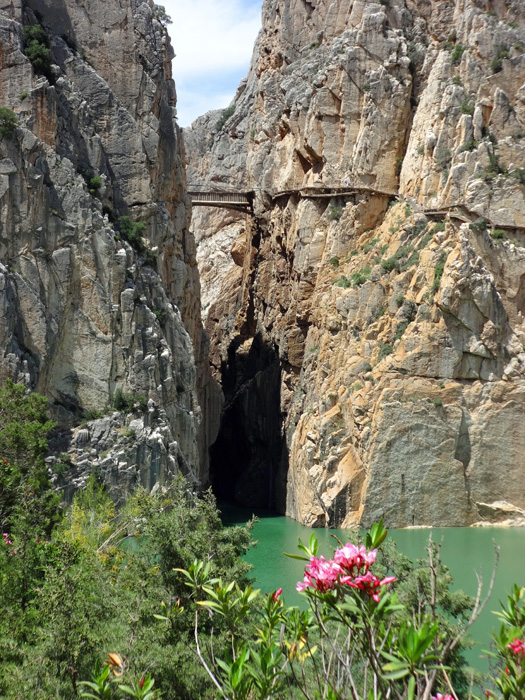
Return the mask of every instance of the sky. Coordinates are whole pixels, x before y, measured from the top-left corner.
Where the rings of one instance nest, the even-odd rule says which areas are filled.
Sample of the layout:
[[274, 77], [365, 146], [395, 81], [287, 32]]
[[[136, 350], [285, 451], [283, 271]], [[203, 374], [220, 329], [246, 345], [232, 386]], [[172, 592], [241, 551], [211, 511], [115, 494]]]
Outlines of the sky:
[[247, 74], [255, 39], [260, 28], [262, 0], [158, 0], [157, 4], [163, 4], [172, 21], [168, 28], [176, 56], [173, 60], [173, 75], [176, 85], [178, 98], [177, 102], [178, 122], [182, 127], [189, 126], [194, 119], [208, 111], [227, 107], [233, 98], [239, 83]]

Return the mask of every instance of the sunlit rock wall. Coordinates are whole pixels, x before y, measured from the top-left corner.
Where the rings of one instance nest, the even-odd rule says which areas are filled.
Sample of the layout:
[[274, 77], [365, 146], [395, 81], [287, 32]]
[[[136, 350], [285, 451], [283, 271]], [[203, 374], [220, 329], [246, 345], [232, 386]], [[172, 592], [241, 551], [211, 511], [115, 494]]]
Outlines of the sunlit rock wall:
[[[206, 153], [207, 171], [221, 172], [221, 151], [233, 140], [243, 143], [245, 159], [238, 162], [239, 188], [252, 187], [256, 193], [255, 215], [233, 252], [233, 263], [207, 316], [217, 377], [226, 382], [226, 411], [235, 410], [244, 393], [254, 392], [262, 407], [274, 384], [257, 381], [273, 360], [262, 367], [253, 357], [279, 357], [279, 400], [272, 409], [280, 418], [280, 443], [264, 476], [271, 481], [266, 501], [307, 525], [345, 526], [366, 525], [383, 516], [388, 526], [453, 525], [520, 519], [525, 507], [525, 437], [521, 429], [525, 392], [523, 301], [525, 262], [525, 22], [522, 3], [463, 0], [440, 2], [338, 0], [322, 1], [267, 0], [263, 7], [263, 27], [246, 84], [235, 102], [235, 111]], [[260, 473], [256, 447], [267, 429], [256, 412], [238, 425], [245, 442], [244, 467], [235, 467], [233, 496], [246, 501], [246, 485]], [[333, 197], [315, 198], [304, 187], [324, 188]], [[229, 440], [231, 458], [235, 457], [235, 443]], [[227, 478], [221, 465], [217, 480]]]

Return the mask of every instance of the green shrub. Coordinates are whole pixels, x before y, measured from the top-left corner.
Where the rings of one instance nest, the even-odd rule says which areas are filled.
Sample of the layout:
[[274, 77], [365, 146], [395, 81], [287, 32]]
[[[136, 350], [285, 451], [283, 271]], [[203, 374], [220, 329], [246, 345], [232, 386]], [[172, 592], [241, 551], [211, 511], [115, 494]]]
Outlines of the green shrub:
[[509, 58], [509, 51], [505, 47], [499, 46], [496, 50], [496, 56], [492, 60], [490, 64], [491, 70], [492, 68], [493, 73], [499, 73], [502, 69], [502, 61]]
[[128, 394], [123, 392], [121, 388], [116, 388], [113, 400], [113, 407], [118, 411], [129, 413], [134, 411], [136, 403], [138, 406], [138, 410], [144, 412], [147, 407], [147, 398], [144, 396], [132, 393]]
[[371, 270], [370, 266], [366, 266], [363, 270], [355, 272], [350, 276], [351, 283], [355, 286], [360, 286], [368, 280]]
[[422, 238], [419, 244], [418, 245], [418, 250], [422, 249], [432, 240], [433, 236], [433, 232], [427, 232]]
[[433, 229], [433, 233], [441, 232], [445, 230], [446, 224], [445, 226], [445, 222], [438, 222], [434, 225]]
[[519, 180], [522, 185], [525, 185], [525, 168], [517, 168], [510, 173], [510, 177], [514, 178], [518, 180]]
[[398, 295], [395, 300], [396, 304], [398, 307], [399, 308], [402, 306], [405, 300], [405, 297], [402, 295]]
[[24, 43], [24, 53], [29, 59], [36, 73], [51, 78], [51, 54], [49, 46], [50, 44], [48, 35], [42, 26], [38, 25], [27, 25], [23, 27]]
[[404, 158], [402, 156], [398, 156], [397, 158], [396, 156], [396, 176], [399, 176], [401, 172], [403, 162]]
[[0, 107], [0, 135], [10, 139], [18, 125], [18, 119], [15, 113], [11, 110], [5, 107]]
[[83, 418], [84, 420], [88, 421], [100, 419], [104, 417], [106, 415], [104, 411], [102, 410], [93, 409], [89, 409], [89, 410], [84, 411]]
[[347, 288], [351, 287], [351, 283], [349, 279], [345, 276], [344, 275], [339, 278], [333, 281], [333, 285], [338, 287]]
[[386, 271], [390, 271], [394, 269], [400, 270], [402, 269], [406, 269], [406, 266], [410, 259], [410, 257], [403, 266], [400, 261], [409, 256], [414, 250], [413, 245], [403, 245], [398, 249], [394, 255], [387, 259], [381, 262], [382, 268]]
[[230, 117], [234, 114], [235, 110], [235, 105], [232, 105], [225, 109], [224, 109], [219, 119], [216, 123], [216, 128], [219, 132], [226, 123]]
[[434, 278], [433, 283], [431, 289], [432, 294], [436, 293], [440, 286], [441, 280], [444, 272], [445, 260], [442, 259], [439, 263], [437, 263], [434, 269]]
[[438, 407], [439, 407], [443, 406], [443, 402], [441, 398], [436, 397], [432, 397], [431, 399], [430, 397], [430, 402], [434, 405]]
[[140, 252], [144, 250], [144, 242], [142, 236], [142, 234], [146, 227], [145, 222], [134, 222], [127, 216], [120, 216], [118, 227], [122, 236], [126, 240]]
[[384, 270], [389, 272], [393, 270], [396, 266], [396, 258], [393, 256], [381, 262], [381, 266]]
[[145, 264], [148, 265], [153, 268], [156, 269], [157, 265], [157, 255], [153, 250], [149, 249], [144, 249], [143, 253]]
[[461, 104], [461, 111], [463, 114], [472, 115], [474, 112], [474, 105], [466, 100], [464, 100]]
[[380, 361], [386, 357], [394, 352], [394, 350], [391, 344], [387, 343], [383, 343], [380, 349], [378, 356], [378, 361]]
[[19, 99], [22, 101], [23, 101], [28, 97], [29, 93], [28, 91], [24, 91], [19, 95]]
[[399, 268], [400, 271], [403, 271], [413, 266], [414, 265], [418, 264], [419, 260], [419, 252], [415, 251], [405, 260], [400, 261]]
[[501, 164], [499, 160], [499, 156], [493, 152], [488, 152], [489, 162], [489, 166], [485, 171], [480, 177], [486, 181], [490, 181], [494, 179], [499, 175], [503, 175], [507, 174], [506, 168]]
[[363, 252], [366, 253], [370, 252], [378, 242], [380, 238], [373, 238], [363, 245]]
[[409, 324], [409, 321], [405, 320], [397, 324], [394, 336], [394, 341], [401, 339], [405, 332]]
[[328, 215], [328, 219], [331, 221], [338, 221], [341, 217], [343, 213], [343, 208], [340, 206], [334, 206], [334, 205], [330, 207]]
[[163, 310], [155, 310], [154, 313], [160, 325], [164, 325], [166, 321], [168, 316], [168, 312], [166, 310], [162, 309]]
[[452, 65], [457, 65], [460, 63], [462, 56], [466, 49], [466, 47], [459, 43], [454, 46], [451, 55], [451, 61]]
[[464, 152], [469, 152], [473, 150], [478, 146], [478, 142], [474, 139], [470, 139], [458, 149], [457, 153], [460, 154]]
[[335, 256], [333, 256], [330, 260], [329, 262], [330, 264], [334, 269], [338, 267], [340, 262], [340, 261], [339, 257]]
[[97, 175], [89, 179], [89, 189], [92, 194], [99, 190], [101, 188], [102, 184], [102, 179], [100, 175]]
[[504, 230], [495, 228], [491, 233], [491, 237], [496, 240], [507, 240], [508, 238], [507, 234]]
[[452, 78], [452, 83], [457, 86], [461, 86], [462, 84], [460, 76], [457, 76], [457, 75]]
[[476, 221], [471, 223], [469, 226], [470, 229], [475, 232], [480, 233], [484, 232], [487, 228], [488, 224], [487, 220], [481, 217], [476, 220]]

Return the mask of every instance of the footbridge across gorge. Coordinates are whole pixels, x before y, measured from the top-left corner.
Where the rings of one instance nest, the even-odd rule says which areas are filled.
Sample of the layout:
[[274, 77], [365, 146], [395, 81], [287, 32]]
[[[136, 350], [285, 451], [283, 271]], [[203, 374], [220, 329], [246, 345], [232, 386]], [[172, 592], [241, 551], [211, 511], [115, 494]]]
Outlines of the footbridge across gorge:
[[[249, 213], [253, 212], [253, 202], [255, 195], [255, 190], [217, 190], [194, 188], [190, 185], [188, 192], [193, 207], [198, 206], [214, 207], [238, 210]], [[346, 198], [362, 193], [390, 198], [398, 196], [397, 192], [379, 190], [364, 186], [329, 187], [325, 186], [310, 186], [297, 189], [293, 189], [273, 192], [269, 191], [264, 191], [273, 201], [292, 196], [307, 199], [330, 199], [336, 197]]]

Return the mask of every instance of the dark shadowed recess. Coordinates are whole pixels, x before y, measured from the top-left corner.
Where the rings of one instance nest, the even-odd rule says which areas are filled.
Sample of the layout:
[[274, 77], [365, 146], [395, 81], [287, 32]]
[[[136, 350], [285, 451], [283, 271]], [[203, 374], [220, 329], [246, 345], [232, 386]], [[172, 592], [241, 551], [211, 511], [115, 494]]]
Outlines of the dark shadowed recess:
[[276, 509], [282, 513], [284, 506], [284, 485], [286, 481], [287, 458], [282, 426], [283, 422], [280, 407], [281, 370], [277, 350], [262, 340], [260, 335], [255, 335], [248, 353], [241, 353], [234, 343], [230, 348], [227, 361], [222, 364], [222, 383], [225, 396], [225, 406], [219, 436], [210, 451], [210, 476], [214, 492], [218, 498], [248, 507]]

